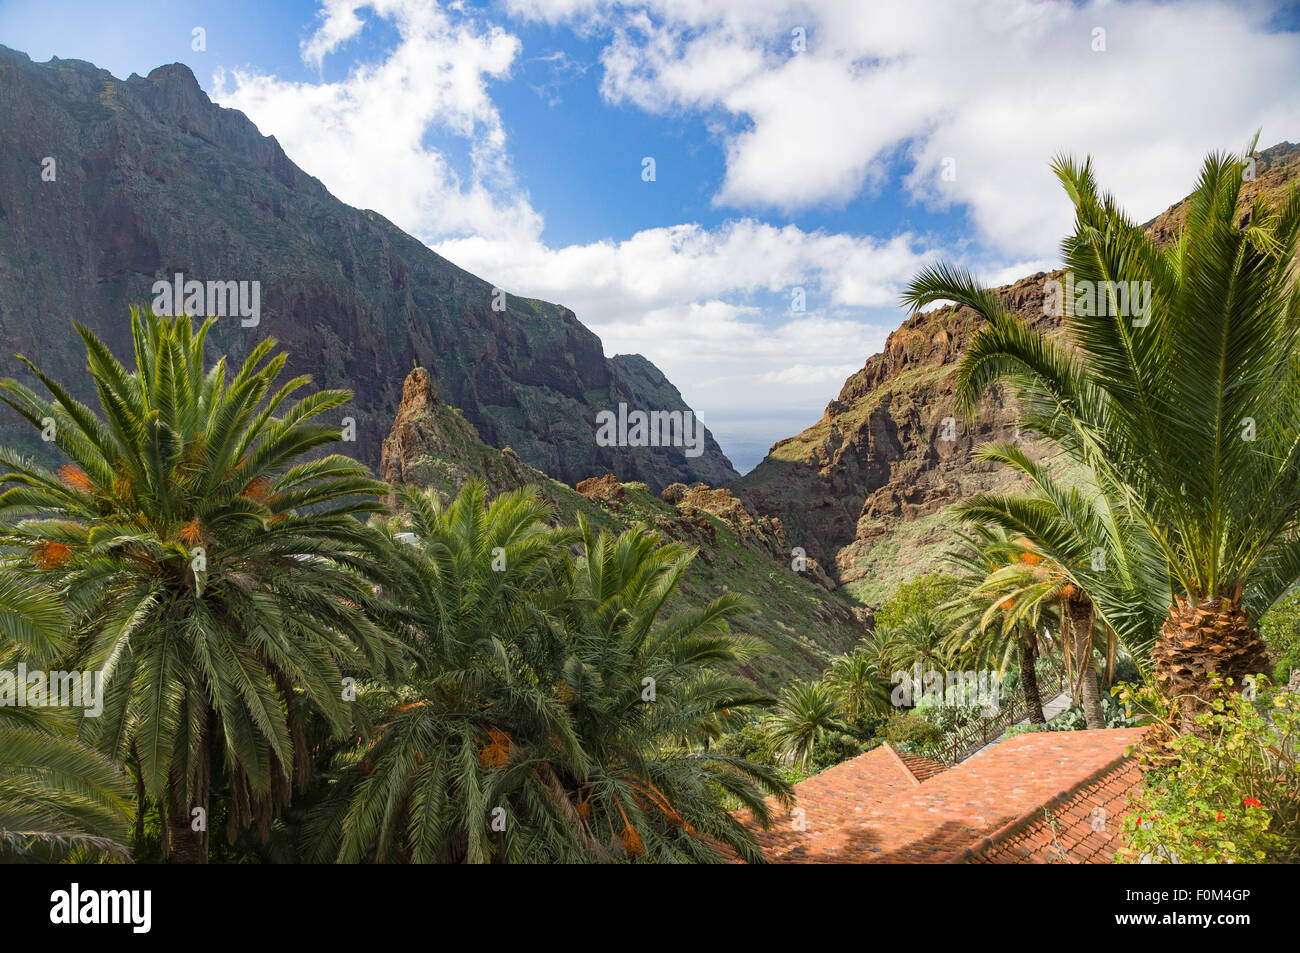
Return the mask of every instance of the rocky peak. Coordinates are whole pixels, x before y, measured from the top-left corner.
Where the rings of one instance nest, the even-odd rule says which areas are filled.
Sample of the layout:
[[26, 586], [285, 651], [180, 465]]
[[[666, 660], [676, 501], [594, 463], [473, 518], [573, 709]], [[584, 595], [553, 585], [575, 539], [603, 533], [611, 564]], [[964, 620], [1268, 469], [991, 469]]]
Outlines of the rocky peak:
[[[994, 389], [970, 419], [961, 414], [953, 396], [957, 365], [981, 319], [962, 307], [947, 306], [909, 315], [887, 339], [884, 349], [848, 378], [819, 421], [800, 434], [777, 442], [757, 468], [729, 485], [738, 497], [756, 511], [780, 515], [792, 545], [802, 546], [833, 569], [838, 582], [867, 603], [875, 603], [899, 581], [936, 567], [938, 557], [950, 540], [951, 521], [945, 516], [948, 506], [979, 492], [1006, 490], [1015, 485], [1014, 475], [973, 459], [974, 448], [992, 440], [1019, 442], [1031, 456], [1041, 457], [1047, 449], [1013, 427], [1014, 412], [1004, 391]], [[1061, 271], [1034, 274], [995, 290], [1008, 309], [1052, 334], [1061, 322], [1043, 311], [1046, 283], [1063, 275]], [[1300, 178], [1300, 147], [1285, 142], [1256, 154], [1256, 178], [1242, 187], [1246, 202]], [[1183, 200], [1145, 225], [1158, 242], [1173, 241], [1188, 211]]]
[[431, 374], [426, 368], [417, 366], [407, 375], [402, 388], [402, 397], [391, 429], [382, 446], [379, 474], [384, 481], [394, 485], [433, 486], [450, 495], [471, 479], [481, 479], [494, 494], [532, 484], [543, 484], [547, 481], [541, 473], [526, 465], [509, 446], [498, 451], [484, 443], [474, 426], [457, 411], [441, 400]]
[[211, 100], [202, 90], [189, 67], [181, 63], [173, 63], [154, 68], [142, 82], [137, 73], [128, 78], [128, 84], [138, 84], [142, 96], [157, 113], [190, 120], [207, 119], [212, 109]]
[[404, 416], [412, 416], [426, 414], [436, 410], [441, 404], [435, 384], [427, 369], [417, 366], [407, 376], [403, 384], [401, 403], [399, 407], [398, 416], [399, 421]]

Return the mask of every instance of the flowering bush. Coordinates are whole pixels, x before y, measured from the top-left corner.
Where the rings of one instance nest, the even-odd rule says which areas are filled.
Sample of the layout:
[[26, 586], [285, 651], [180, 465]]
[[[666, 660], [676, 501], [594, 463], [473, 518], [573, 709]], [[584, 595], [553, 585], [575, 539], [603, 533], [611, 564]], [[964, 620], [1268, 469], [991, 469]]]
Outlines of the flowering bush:
[[[1280, 863], [1300, 861], [1300, 764], [1296, 763], [1300, 740], [1300, 697], [1281, 692], [1264, 703], [1256, 693], [1264, 686], [1249, 685], [1239, 693], [1217, 697], [1209, 712], [1198, 717], [1200, 731], [1177, 735], [1157, 716], [1155, 728], [1166, 739], [1142, 753], [1145, 780], [1140, 794], [1130, 796], [1130, 811], [1124, 819], [1125, 847], [1116, 859], [1126, 862], [1221, 863], [1250, 862]], [[1151, 699], [1135, 696], [1124, 700], [1150, 708]]]

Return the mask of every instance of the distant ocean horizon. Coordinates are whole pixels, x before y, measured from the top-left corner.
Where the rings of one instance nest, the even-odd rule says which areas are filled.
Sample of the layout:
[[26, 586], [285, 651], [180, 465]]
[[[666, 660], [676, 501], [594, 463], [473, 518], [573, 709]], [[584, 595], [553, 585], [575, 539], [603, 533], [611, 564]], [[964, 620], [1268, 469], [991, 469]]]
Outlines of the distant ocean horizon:
[[701, 414], [708, 428], [736, 471], [743, 476], [755, 468], [766, 456], [772, 445], [779, 441], [796, 435], [814, 424], [821, 416], [821, 408], [794, 408], [774, 416], [768, 415], [752, 418], [720, 416], [716, 425], [708, 417]]

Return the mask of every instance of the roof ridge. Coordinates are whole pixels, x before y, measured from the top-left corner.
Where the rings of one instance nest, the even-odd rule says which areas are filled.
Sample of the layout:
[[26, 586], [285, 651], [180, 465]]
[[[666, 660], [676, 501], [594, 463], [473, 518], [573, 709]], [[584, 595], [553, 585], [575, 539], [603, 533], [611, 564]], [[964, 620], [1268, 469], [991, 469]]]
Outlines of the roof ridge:
[[1035, 821], [1038, 813], [1048, 811], [1061, 806], [1083, 790], [1115, 771], [1122, 764], [1133, 757], [1126, 751], [1081, 780], [1055, 794], [1042, 803], [1028, 810], [980, 840], [974, 845], [964, 848], [962, 852], [953, 862], [964, 863], [980, 855], [1004, 840], [1019, 832]]
[[886, 749], [893, 757], [894, 762], [898, 765], [915, 786], [920, 786], [921, 782], [907, 765], [900, 753], [893, 748], [888, 741], [882, 741], [880, 747]]

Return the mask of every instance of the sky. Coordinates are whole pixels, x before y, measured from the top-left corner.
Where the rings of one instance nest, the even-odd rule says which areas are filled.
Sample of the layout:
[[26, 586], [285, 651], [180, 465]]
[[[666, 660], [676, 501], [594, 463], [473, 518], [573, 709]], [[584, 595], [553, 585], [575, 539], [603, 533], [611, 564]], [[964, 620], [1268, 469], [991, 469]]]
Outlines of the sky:
[[806, 428], [907, 315], [897, 301], [906, 282], [930, 261], [948, 259], [997, 284], [1056, 266], [1070, 206], [1048, 167], [1056, 154], [1092, 155], [1100, 180], [1139, 221], [1152, 217], [1189, 192], [1207, 151], [1241, 151], [1259, 129], [1261, 146], [1300, 139], [1300, 3], [859, 0], [499, 0], [477, 3], [427, 0], [115, 3], [0, 0], [0, 42], [42, 61], [54, 56], [88, 60], [122, 78], [173, 62], [186, 63], [215, 102], [241, 110], [342, 201], [379, 212], [452, 261], [513, 294], [561, 302], [601, 337], [607, 354], [642, 353], [668, 374], [742, 473], [756, 464], [773, 442]]

